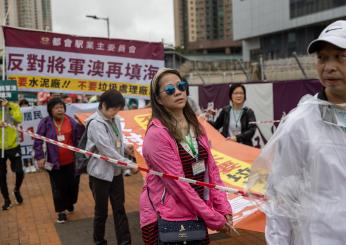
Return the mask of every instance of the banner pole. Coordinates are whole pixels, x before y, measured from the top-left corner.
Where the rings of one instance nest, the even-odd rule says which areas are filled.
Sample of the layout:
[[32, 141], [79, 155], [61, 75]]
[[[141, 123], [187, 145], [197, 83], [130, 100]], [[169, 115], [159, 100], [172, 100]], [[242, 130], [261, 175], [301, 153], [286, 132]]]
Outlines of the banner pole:
[[[2, 139], [1, 154], [1, 158], [4, 158], [5, 144], [5, 127], [2, 127]], [[5, 108], [2, 104], [2, 121], [6, 122], [5, 121]]]
[[[4, 49], [3, 47], [2, 54], [2, 80], [5, 80], [6, 65], [5, 64], [5, 37], [3, 37]], [[2, 139], [1, 154], [1, 158], [4, 158], [5, 146], [5, 127], [2, 127]], [[6, 106], [2, 105], [2, 121], [5, 122], [5, 107]], [[0, 31], [3, 31], [3, 28], [1, 28], [2, 30]]]
[[2, 51], [2, 80], [5, 80], [6, 69], [6, 65], [4, 64], [6, 64], [5, 57], [6, 59], [5, 50], [5, 44], [4, 47]]

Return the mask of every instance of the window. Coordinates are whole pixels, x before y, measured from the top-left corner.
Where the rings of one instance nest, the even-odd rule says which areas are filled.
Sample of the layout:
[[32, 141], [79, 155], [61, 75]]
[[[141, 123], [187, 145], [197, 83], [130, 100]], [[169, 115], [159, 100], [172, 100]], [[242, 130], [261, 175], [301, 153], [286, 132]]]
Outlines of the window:
[[295, 43], [296, 41], [296, 34], [294, 32], [290, 32], [289, 34], [288, 32], [288, 43]]
[[346, 0], [290, 0], [290, 19], [311, 14], [325, 10], [326, 10], [343, 6], [346, 6]]

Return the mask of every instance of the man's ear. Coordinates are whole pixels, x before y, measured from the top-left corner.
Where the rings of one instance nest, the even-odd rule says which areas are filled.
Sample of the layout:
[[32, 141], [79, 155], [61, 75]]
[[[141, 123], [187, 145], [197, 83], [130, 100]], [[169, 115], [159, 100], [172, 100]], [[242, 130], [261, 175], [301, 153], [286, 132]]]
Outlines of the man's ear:
[[103, 110], [107, 109], [105, 108], [105, 104], [104, 101], [101, 105], [101, 109], [105, 109]]

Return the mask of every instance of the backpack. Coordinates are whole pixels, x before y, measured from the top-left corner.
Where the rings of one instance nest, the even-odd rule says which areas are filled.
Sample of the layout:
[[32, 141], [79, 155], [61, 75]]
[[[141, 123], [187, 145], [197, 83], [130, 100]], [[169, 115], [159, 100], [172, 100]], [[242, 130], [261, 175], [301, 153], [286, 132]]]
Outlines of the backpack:
[[[80, 174], [87, 173], [87, 168], [88, 162], [90, 158], [86, 155], [82, 153], [76, 152], [75, 153], [75, 164], [76, 172]], [[85, 150], [87, 142], [87, 135], [88, 127], [90, 123], [93, 119], [92, 119], [87, 123], [86, 128], [78, 143], [77, 147], [80, 149], [81, 149]]]
[[[75, 168], [77, 173], [82, 174], [87, 173], [87, 168], [90, 157], [82, 153], [76, 152], [75, 153]], [[87, 133], [89, 124], [95, 119], [92, 119], [87, 123], [86, 128], [82, 136], [79, 141], [78, 145], [76, 146], [80, 149], [84, 149], [85, 151], [88, 138]], [[108, 133], [108, 129], [106, 125], [105, 126]]]

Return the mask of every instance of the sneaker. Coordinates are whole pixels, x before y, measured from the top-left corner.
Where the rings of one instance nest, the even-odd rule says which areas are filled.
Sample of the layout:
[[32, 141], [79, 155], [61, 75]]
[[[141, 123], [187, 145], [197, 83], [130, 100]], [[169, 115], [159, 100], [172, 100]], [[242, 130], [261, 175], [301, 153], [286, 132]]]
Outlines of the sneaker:
[[2, 210], [7, 210], [11, 207], [11, 203], [10, 199], [5, 199], [4, 205], [2, 206]]
[[67, 221], [67, 217], [65, 213], [64, 212], [60, 212], [59, 214], [58, 212], [58, 217], [56, 222], [60, 224], [65, 223]]
[[18, 204], [21, 204], [23, 201], [23, 197], [21, 196], [20, 191], [15, 191], [13, 192], [16, 200]]
[[24, 173], [28, 173], [32, 171], [31, 170], [30, 167], [23, 167]]
[[36, 167], [33, 165], [32, 164], [29, 168], [31, 173], [32, 172], [33, 173], [37, 171]]

